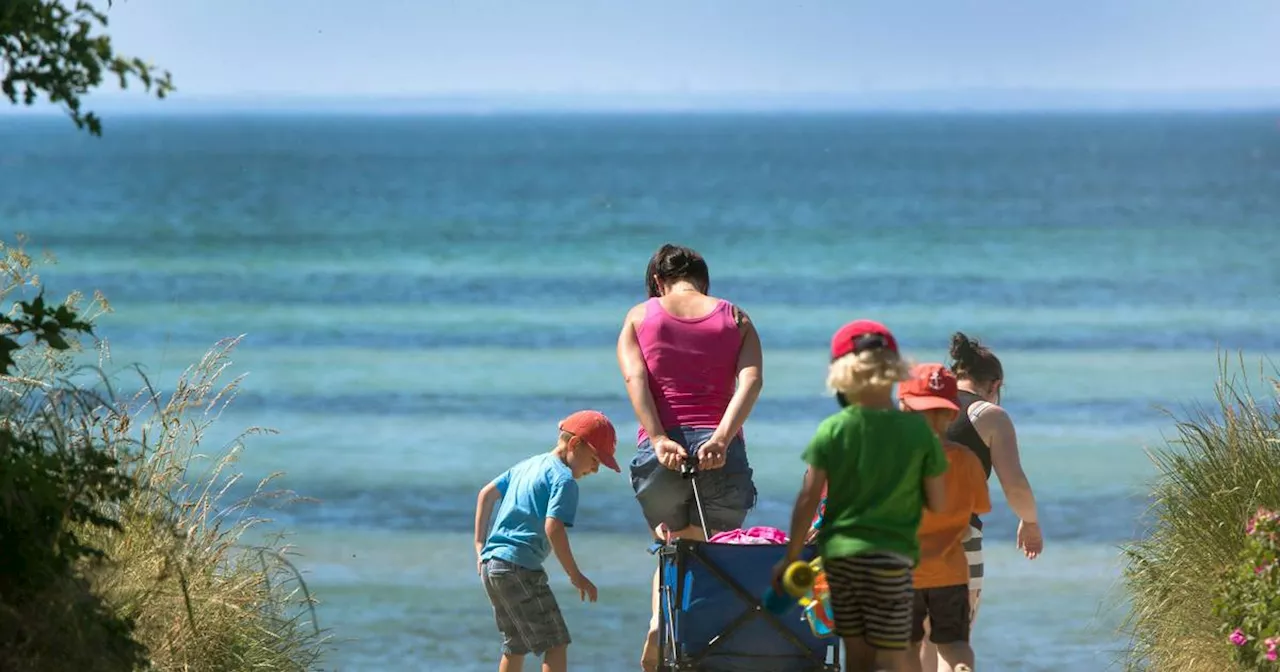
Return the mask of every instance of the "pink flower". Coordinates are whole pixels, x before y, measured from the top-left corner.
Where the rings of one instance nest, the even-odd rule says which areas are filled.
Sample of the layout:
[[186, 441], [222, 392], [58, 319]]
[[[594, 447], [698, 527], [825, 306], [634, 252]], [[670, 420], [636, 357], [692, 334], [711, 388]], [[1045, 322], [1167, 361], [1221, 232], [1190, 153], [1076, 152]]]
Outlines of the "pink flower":
[[1271, 661], [1276, 661], [1278, 657], [1277, 646], [1280, 642], [1280, 637], [1272, 637], [1265, 640], [1265, 644], [1267, 648], [1266, 654], [1266, 658]]
[[1280, 520], [1280, 513], [1274, 512], [1260, 506], [1254, 515], [1249, 520], [1246, 527], [1247, 534], [1253, 535], [1261, 524], [1272, 523]]
[[1229, 641], [1236, 646], [1243, 646], [1247, 641], [1247, 637], [1239, 627], [1229, 635]]

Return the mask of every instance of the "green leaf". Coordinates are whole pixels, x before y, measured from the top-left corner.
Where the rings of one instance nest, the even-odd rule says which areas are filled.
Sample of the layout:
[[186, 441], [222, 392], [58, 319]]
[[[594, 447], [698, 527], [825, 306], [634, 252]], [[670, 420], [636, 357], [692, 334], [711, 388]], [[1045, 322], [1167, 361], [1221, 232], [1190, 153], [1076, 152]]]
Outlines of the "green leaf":
[[7, 336], [0, 336], [0, 372], [9, 373], [14, 364], [13, 353], [22, 347], [14, 339]]
[[46, 331], [41, 338], [48, 344], [48, 346], [56, 350], [67, 350], [69, 345], [58, 331], [50, 332]]
[[170, 74], [162, 71], [157, 78], [152, 67], [140, 59], [116, 54], [110, 36], [97, 32], [108, 27], [108, 15], [89, 2], [78, 1], [71, 8], [56, 0], [4, 0], [0, 6], [0, 90], [11, 103], [30, 105], [42, 97], [55, 104], [61, 105], [76, 126], [96, 135], [101, 134], [101, 121], [92, 111], [82, 111], [82, 98], [102, 84], [107, 71], [117, 75], [123, 89], [132, 78], [140, 81], [145, 89], [161, 99], [174, 90]]

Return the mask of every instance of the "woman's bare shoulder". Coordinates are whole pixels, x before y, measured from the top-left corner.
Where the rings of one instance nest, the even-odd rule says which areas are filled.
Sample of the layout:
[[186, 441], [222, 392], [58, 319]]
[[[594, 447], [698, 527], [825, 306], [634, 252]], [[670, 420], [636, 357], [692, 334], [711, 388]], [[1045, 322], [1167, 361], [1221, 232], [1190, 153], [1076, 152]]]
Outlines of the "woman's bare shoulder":
[[1008, 413], [999, 405], [984, 401], [980, 401], [970, 405], [969, 412], [970, 421], [981, 436], [985, 437], [994, 432], [1006, 432], [1013, 427], [1012, 421]]
[[648, 300], [634, 305], [628, 310], [624, 319], [624, 324], [637, 324], [643, 320], [647, 312]]
[[728, 306], [736, 325], [741, 328], [751, 324], [751, 319], [746, 310], [736, 303], [722, 297], [709, 297], [718, 303], [723, 303]]

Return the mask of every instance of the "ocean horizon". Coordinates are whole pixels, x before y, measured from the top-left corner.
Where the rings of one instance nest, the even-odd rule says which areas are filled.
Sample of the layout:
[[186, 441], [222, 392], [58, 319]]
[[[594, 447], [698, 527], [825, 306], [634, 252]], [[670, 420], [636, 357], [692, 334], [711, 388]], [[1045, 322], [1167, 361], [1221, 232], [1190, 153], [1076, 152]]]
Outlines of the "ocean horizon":
[[[142, 95], [116, 91], [95, 91], [85, 98], [87, 108], [118, 118], [124, 116], [169, 117], [233, 114], [247, 116], [284, 113], [312, 115], [494, 115], [563, 114], [586, 115], [706, 114], [719, 115], [758, 114], [1018, 114], [1163, 113], [1182, 114], [1263, 113], [1280, 112], [1280, 87], [1265, 88], [1137, 89], [1067, 89], [1020, 87], [972, 87], [951, 89], [871, 89], [854, 92], [796, 91], [702, 91], [683, 93], [618, 90], [593, 92], [472, 90], [385, 94], [245, 92], [189, 94], [178, 91], [162, 101]], [[44, 102], [34, 105], [0, 106], [0, 115], [43, 116], [65, 115], [61, 108]]]

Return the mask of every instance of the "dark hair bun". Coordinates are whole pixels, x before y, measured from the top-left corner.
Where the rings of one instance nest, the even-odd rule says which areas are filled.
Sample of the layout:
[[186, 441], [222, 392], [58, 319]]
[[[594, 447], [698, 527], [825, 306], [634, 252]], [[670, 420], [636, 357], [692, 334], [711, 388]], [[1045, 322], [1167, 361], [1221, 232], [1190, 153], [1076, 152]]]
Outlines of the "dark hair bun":
[[704, 293], [709, 291], [709, 273], [706, 262], [700, 254], [688, 247], [668, 243], [661, 246], [650, 259], [646, 272], [646, 286], [650, 298], [661, 295], [655, 276], [665, 282], [673, 282], [677, 280], [688, 280]]
[[961, 332], [956, 331], [952, 336], [949, 354], [953, 361], [951, 368], [958, 378], [972, 380], [979, 383], [985, 383], [997, 380], [1003, 380], [1003, 368], [998, 358], [985, 346]]
[[952, 335], [949, 355], [957, 363], [967, 364], [971, 363], [980, 356], [979, 345], [962, 332], [957, 331]]
[[658, 272], [667, 277], [680, 278], [684, 277], [690, 273], [696, 260], [691, 254], [682, 249], [677, 248], [665, 251], [667, 252]]

